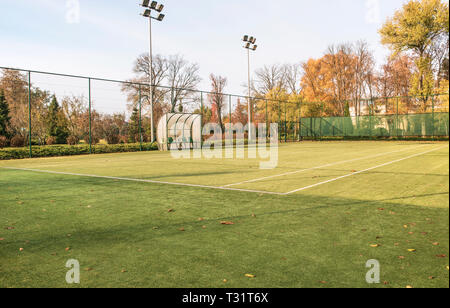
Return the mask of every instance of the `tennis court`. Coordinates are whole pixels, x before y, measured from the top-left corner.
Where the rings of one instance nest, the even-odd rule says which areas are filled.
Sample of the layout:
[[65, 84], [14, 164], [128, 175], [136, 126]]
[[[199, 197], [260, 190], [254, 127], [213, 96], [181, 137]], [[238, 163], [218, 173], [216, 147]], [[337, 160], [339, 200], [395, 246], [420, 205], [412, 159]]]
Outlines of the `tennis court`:
[[[69, 257], [79, 260], [83, 269], [80, 287], [351, 287], [367, 287], [365, 263], [370, 259], [380, 260], [383, 283], [373, 287], [448, 287], [449, 142], [372, 142], [308, 142], [280, 145], [278, 167], [272, 170], [260, 170], [260, 159], [173, 159], [168, 152], [147, 152], [32, 159], [0, 162], [0, 205], [2, 209], [0, 220], [0, 259], [0, 287], [26, 286], [66, 287], [64, 265]], [[245, 274], [252, 274], [257, 278], [249, 279]]]
[[272, 170], [263, 170], [259, 168], [260, 159], [175, 159], [168, 153], [117, 154], [85, 157], [81, 156], [70, 158], [53, 158], [2, 163], [2, 167], [31, 172], [43, 172], [50, 174], [61, 174], [128, 181], [138, 181], [149, 184], [183, 186], [234, 191], [242, 191], [267, 194], [289, 195], [312, 189], [327, 189], [331, 186], [345, 185], [354, 181], [359, 182], [362, 176], [373, 171], [392, 172], [402, 167], [416, 166], [419, 170], [420, 162], [429, 155], [445, 154], [448, 150], [448, 144], [440, 143], [426, 143], [414, 142], [410, 143], [392, 142], [347, 142], [339, 143], [325, 142], [319, 143], [307, 142], [303, 144], [280, 145], [278, 167]]

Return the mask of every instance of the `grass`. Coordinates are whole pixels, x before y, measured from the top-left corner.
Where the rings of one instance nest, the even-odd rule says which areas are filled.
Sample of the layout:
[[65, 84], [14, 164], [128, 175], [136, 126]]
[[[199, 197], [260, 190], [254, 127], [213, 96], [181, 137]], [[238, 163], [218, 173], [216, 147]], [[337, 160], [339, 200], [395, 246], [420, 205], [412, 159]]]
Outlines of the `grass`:
[[[81, 262], [81, 287], [397, 287], [449, 287], [448, 257], [449, 249], [449, 172], [448, 143], [400, 142], [306, 142], [279, 146], [279, 166], [274, 170], [260, 170], [258, 160], [173, 160], [167, 152], [126, 153], [0, 162], [0, 167], [11, 167], [215, 186], [221, 186], [349, 160], [354, 161], [234, 186], [238, 188], [283, 193], [435, 149], [431, 152], [289, 195], [276, 195], [124, 181], [111, 179], [52, 174], [0, 168], [0, 287], [69, 287], [65, 281], [67, 259], [75, 258]], [[365, 280], [368, 259], [378, 259], [381, 265], [381, 285], [368, 285]], [[222, 221], [231, 221], [235, 225], [222, 225]], [[247, 278], [244, 274], [254, 274], [255, 278]]]

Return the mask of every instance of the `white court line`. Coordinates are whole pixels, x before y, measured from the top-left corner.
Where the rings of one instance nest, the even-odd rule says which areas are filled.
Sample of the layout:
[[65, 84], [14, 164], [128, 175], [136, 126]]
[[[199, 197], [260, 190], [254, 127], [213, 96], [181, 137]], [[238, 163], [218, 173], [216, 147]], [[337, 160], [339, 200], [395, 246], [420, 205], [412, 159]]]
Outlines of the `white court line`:
[[445, 148], [447, 148], [447, 146], [443, 147], [416, 154], [400, 159], [396, 160], [386, 163], [373, 167], [363, 170], [349, 174], [342, 176], [326, 181], [308, 186], [291, 191], [284, 194], [285, 195], [287, 195], [302, 191], [322, 185], [343, 179], [352, 176], [366, 172], [383, 167], [389, 165], [409, 159], [416, 157]]
[[222, 186], [222, 187], [226, 188], [227, 187], [236, 186], [248, 183], [252, 183], [261, 181], [274, 178], [301, 173], [313, 170], [329, 167], [350, 162], [372, 158], [383, 156], [394, 153], [402, 152], [405, 151], [419, 148], [424, 146], [426, 145], [422, 145], [417, 147], [405, 149], [394, 151], [369, 156], [365, 157], [342, 161], [328, 164], [311, 168], [298, 170], [285, 173], [276, 175], [259, 178], [245, 181], [237, 183], [234, 183]]
[[27, 171], [32, 172], [53, 174], [74, 176], [95, 178], [115, 180], [127, 181], [147, 183], [168, 185], [179, 186], [194, 187], [199, 188], [214, 189], [218, 190], [235, 191], [254, 193], [276, 195], [284, 195], [284, 193], [280, 193], [267, 191], [263, 191], [243, 189], [231, 188], [211, 186], [204, 185], [190, 184], [181, 183], [167, 182], [158, 181], [141, 179], [127, 178], [117, 177], [103, 176], [84, 174], [71, 173], [51, 171], [46, 170], [32, 169], [23, 168], [5, 167], [0, 167], [4, 169], [23, 171]]

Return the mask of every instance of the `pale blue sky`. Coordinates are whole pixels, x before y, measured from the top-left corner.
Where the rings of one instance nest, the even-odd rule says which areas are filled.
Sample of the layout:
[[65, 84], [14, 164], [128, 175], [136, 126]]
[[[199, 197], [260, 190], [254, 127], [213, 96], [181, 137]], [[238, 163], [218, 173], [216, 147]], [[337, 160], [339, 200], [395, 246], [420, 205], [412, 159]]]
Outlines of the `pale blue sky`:
[[[246, 80], [247, 59], [240, 40], [243, 34], [256, 35], [260, 47], [251, 59], [253, 69], [267, 64], [301, 62], [313, 57], [320, 57], [330, 44], [355, 41], [363, 39], [369, 43], [379, 63], [387, 56], [387, 49], [380, 45], [377, 31], [384, 20], [404, 4], [404, 0], [197, 0], [164, 0], [166, 19], [154, 25], [154, 53], [168, 54], [183, 54], [187, 60], [200, 64], [203, 90], [209, 90], [208, 77], [210, 73], [220, 74], [229, 78], [228, 93], [243, 94], [244, 90], [241, 86]], [[80, 23], [67, 23], [67, 3], [73, 0], [0, 0], [0, 40], [0, 66], [5, 66], [118, 79], [132, 78], [132, 68], [135, 57], [148, 50], [148, 34], [147, 21], [138, 14], [143, 10], [138, 6], [139, 0], [80, 0]]]

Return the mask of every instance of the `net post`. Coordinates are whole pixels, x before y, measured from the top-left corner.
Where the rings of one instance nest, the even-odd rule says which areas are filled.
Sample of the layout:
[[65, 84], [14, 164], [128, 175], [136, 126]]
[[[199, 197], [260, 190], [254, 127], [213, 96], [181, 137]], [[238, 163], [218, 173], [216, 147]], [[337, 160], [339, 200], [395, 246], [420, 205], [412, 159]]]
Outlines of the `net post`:
[[29, 130], [28, 134], [29, 142], [29, 157], [32, 158], [32, 139], [31, 141], [32, 135], [32, 126], [31, 119], [32, 121], [31, 110], [31, 94], [32, 96], [31, 89], [31, 71], [28, 71], [28, 107], [29, 125]]

